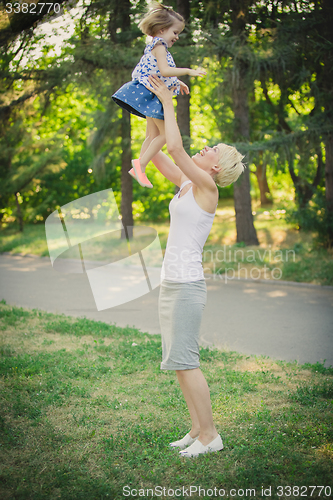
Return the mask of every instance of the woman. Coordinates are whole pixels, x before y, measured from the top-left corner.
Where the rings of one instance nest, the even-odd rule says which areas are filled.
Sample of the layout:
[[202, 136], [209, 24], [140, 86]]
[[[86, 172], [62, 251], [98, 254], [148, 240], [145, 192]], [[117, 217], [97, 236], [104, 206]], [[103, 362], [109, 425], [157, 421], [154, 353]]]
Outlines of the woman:
[[202, 312], [206, 302], [206, 287], [202, 265], [202, 252], [213, 222], [218, 201], [218, 191], [215, 181], [223, 187], [235, 181], [243, 171], [242, 156], [235, 148], [222, 144], [212, 147], [206, 147], [191, 158], [184, 150], [180, 133], [175, 117], [172, 99], [172, 93], [157, 76], [149, 76], [151, 89], [163, 104], [167, 150], [177, 165], [160, 151], [151, 160], [164, 176], [178, 186], [180, 190], [170, 203], [170, 230], [162, 270], [162, 279], [159, 301], [159, 311], [162, 339], [162, 358], [161, 369], [175, 370], [182, 391], [188, 407], [193, 427], [186, 436], [170, 445], [180, 449], [181, 456], [192, 457], [209, 452], [223, 450], [222, 440], [214, 425], [208, 385], [199, 367], [199, 334]]

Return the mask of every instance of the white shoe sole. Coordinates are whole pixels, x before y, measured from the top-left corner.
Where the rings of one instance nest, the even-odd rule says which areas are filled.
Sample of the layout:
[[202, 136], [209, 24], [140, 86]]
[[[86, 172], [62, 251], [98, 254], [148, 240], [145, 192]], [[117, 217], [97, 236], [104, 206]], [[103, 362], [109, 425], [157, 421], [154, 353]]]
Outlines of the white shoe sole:
[[170, 443], [169, 446], [173, 448], [179, 448], [182, 450], [188, 447], [194, 443], [198, 438], [192, 438], [188, 433], [180, 440]]
[[201, 454], [205, 454], [207, 453], [220, 451], [224, 448], [222, 440], [219, 434], [212, 442], [207, 445], [204, 445], [198, 440], [191, 445], [187, 448], [179, 452], [180, 455], [186, 457], [195, 457]]

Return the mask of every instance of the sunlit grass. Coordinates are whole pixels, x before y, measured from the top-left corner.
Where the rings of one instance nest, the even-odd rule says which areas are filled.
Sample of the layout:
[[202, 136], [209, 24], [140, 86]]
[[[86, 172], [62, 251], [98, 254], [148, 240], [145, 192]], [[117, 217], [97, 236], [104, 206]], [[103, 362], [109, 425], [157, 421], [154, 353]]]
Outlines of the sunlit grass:
[[10, 252], [14, 254], [32, 254], [40, 256], [49, 256], [46, 240], [44, 224], [34, 224], [26, 225], [22, 234], [18, 229], [18, 227], [13, 224], [1, 230], [0, 247], [0, 252]]
[[[1, 343], [0, 354], [0, 497], [5, 500], [15, 498], [52, 499], [122, 499], [125, 484], [137, 489], [155, 488], [158, 484], [168, 489], [196, 485], [205, 489], [217, 487], [225, 490], [255, 488], [259, 499], [262, 486], [272, 488], [272, 498], [277, 499], [278, 486], [331, 485], [333, 452], [332, 445], [333, 370], [320, 364], [306, 365], [273, 360], [264, 356], [245, 356], [236, 352], [201, 349], [201, 367], [210, 386], [214, 420], [226, 446], [221, 453], [202, 456], [192, 460], [181, 459], [176, 450], [168, 449], [168, 443], [189, 431], [190, 418], [174, 372], [160, 371], [161, 349], [160, 337], [129, 328], [122, 329], [115, 326], [80, 318], [73, 318], [7, 306], [3, 302], [0, 306]], [[327, 491], [315, 491], [311, 498], [328, 498]]]

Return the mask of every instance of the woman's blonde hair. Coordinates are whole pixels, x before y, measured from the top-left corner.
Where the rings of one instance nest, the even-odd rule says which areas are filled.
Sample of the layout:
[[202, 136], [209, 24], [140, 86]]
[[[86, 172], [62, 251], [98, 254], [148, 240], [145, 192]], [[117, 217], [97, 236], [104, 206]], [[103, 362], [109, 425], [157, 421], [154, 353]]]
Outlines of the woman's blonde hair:
[[153, 37], [157, 34], [159, 30], [163, 29], [167, 29], [171, 27], [177, 20], [183, 23], [183, 28], [184, 30], [185, 23], [184, 19], [181, 15], [174, 11], [173, 11], [172, 7], [165, 6], [157, 2], [153, 1], [150, 5], [148, 12], [138, 25], [141, 31], [145, 34]]
[[235, 147], [221, 143], [218, 144], [219, 154], [218, 165], [221, 169], [214, 177], [215, 182], [221, 187], [225, 187], [231, 184], [237, 180], [239, 176], [243, 173], [245, 166], [242, 162], [242, 159], [245, 157], [240, 153], [239, 153]]

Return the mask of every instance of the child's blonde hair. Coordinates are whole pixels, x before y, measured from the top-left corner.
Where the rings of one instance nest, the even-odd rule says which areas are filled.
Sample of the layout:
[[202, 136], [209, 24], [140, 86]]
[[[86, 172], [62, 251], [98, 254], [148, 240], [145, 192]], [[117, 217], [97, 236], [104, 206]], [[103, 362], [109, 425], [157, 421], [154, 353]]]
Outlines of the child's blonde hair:
[[243, 173], [245, 166], [242, 162], [242, 159], [245, 157], [240, 153], [239, 153], [235, 147], [221, 143], [218, 144], [219, 154], [218, 165], [221, 169], [214, 177], [214, 181], [221, 187], [225, 187], [231, 184], [237, 180], [239, 176]]
[[150, 5], [148, 12], [138, 25], [141, 31], [145, 34], [153, 37], [162, 29], [167, 29], [171, 27], [177, 20], [183, 23], [183, 28], [184, 30], [185, 23], [184, 18], [170, 7], [165, 6], [157, 2], [153, 1]]

